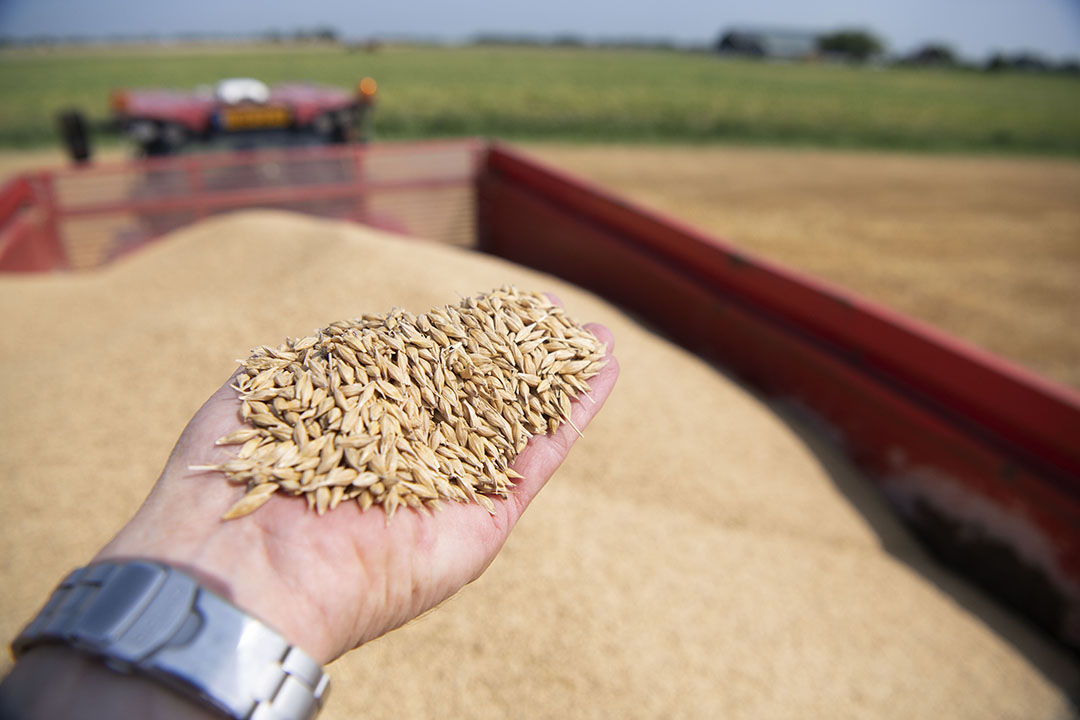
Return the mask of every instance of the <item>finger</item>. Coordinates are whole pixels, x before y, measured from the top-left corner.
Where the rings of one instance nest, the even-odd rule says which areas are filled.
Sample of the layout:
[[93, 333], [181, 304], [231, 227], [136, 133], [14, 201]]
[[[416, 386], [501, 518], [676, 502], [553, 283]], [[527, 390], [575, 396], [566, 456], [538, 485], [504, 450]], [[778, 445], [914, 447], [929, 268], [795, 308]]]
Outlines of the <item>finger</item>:
[[564, 305], [560, 297], [554, 293], [550, 292], [544, 292], [543, 295], [553, 304], [558, 306], [563, 307]]
[[[430, 572], [441, 577], [454, 579], [455, 589], [477, 577], [494, 558], [523, 512], [561, 464], [579, 436], [573, 428], [564, 423], [553, 435], [534, 436], [512, 465], [523, 475], [507, 498], [495, 501], [497, 515], [493, 517], [476, 504], [449, 503], [430, 520], [438, 530], [430, 533]], [[571, 402], [571, 418], [578, 427], [584, 431], [609, 396], [619, 374], [619, 364], [613, 356], [608, 356], [606, 366], [590, 380], [592, 402], [576, 399]]]
[[[579, 436], [577, 430], [567, 423], [563, 423], [552, 435], [534, 436], [512, 465], [524, 478], [518, 481], [509, 499], [512, 511], [511, 525], [564, 461]], [[588, 398], [578, 397], [571, 401], [571, 419], [576, 427], [584, 433], [587, 427], [603, 406], [615, 384], [619, 374], [619, 364], [616, 358], [609, 354], [606, 359], [606, 363], [599, 373], [589, 380], [590, 390]]]
[[611, 355], [614, 351], [614, 347], [615, 343], [613, 333], [605, 326], [598, 323], [590, 323], [584, 326], [589, 331], [606, 346], [606, 354]]
[[242, 426], [243, 421], [239, 413], [240, 405], [239, 395], [234, 386], [239, 370], [231, 375], [206, 401], [185, 428], [177, 444], [177, 448], [197, 453], [201, 450], [219, 457], [223, 451], [215, 450], [216, 440], [232, 430]]
[[183, 430], [167, 461], [166, 466], [146, 502], [150, 507], [194, 504], [201, 508], [200, 514], [207, 522], [217, 523], [221, 515], [245, 493], [243, 487], [225, 482], [219, 473], [190, 468], [227, 462], [238, 449], [234, 446], [221, 446], [216, 444], [217, 439], [244, 425], [239, 413], [240, 402], [232, 385], [235, 381], [235, 373], [208, 398]]

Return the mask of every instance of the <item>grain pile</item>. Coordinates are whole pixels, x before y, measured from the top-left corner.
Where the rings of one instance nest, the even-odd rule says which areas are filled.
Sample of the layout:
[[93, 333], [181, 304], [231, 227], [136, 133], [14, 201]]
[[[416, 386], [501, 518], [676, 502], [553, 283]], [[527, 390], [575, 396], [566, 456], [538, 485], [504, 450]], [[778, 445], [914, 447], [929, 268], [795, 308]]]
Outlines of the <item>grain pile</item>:
[[1072, 716], [1067, 695], [1080, 687], [1076, 663], [1020, 621], [926, 559], [874, 492], [817, 433], [583, 291], [497, 260], [278, 213], [252, 213], [208, 221], [97, 275], [0, 279], [5, 328], [0, 345], [5, 380], [0, 386], [0, 464], [5, 471], [0, 520], [0, 636], [9, 641], [66, 570], [89, 559], [141, 502], [187, 419], [234, 370], [235, 349], [308, 332], [332, 319], [397, 305], [415, 314], [465, 294], [507, 283], [556, 293], [576, 319], [605, 323], [613, 332], [621, 370], [618, 386], [567, 461], [536, 499], [485, 576], [441, 608], [331, 665], [335, 691], [322, 718], [376, 717], [561, 718], [597, 717], [852, 718], [1062, 718]]
[[509, 466], [534, 435], [555, 432], [564, 421], [572, 425], [570, 399], [591, 390], [587, 381], [604, 366], [604, 346], [594, 335], [568, 317], [565, 310], [538, 293], [524, 294], [508, 287], [414, 316], [404, 310], [335, 322], [309, 336], [255, 349], [235, 377], [243, 418], [249, 425], [218, 439], [218, 445], [243, 445], [233, 458], [222, 464], [192, 468], [223, 472], [229, 481], [246, 485], [248, 492], [223, 515], [228, 520], [252, 513], [278, 491], [303, 496], [320, 515], [344, 501], [355, 500], [363, 510], [380, 504], [390, 519], [400, 505], [427, 512], [444, 500], [479, 503], [494, 515], [495, 508], [488, 494], [506, 498], [518, 474]]

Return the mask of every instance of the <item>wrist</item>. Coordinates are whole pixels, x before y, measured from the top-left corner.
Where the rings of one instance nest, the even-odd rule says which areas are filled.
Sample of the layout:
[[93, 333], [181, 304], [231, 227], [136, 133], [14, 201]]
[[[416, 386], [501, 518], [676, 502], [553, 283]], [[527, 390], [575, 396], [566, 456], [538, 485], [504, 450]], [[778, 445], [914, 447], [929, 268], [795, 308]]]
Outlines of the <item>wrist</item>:
[[22, 656], [0, 686], [0, 718], [23, 718], [27, 720], [76, 720], [112, 717], [153, 717], [174, 720], [208, 720], [220, 718], [219, 714], [179, 695], [163, 685], [137, 675], [120, 674], [106, 667], [99, 661], [71, 648], [56, 646], [42, 646], [28, 651]]
[[264, 541], [249, 524], [221, 523], [211, 532], [187, 538], [170, 535], [170, 542], [159, 542], [157, 532], [151, 537], [140, 537], [137, 518], [98, 553], [93, 562], [139, 559], [162, 563], [188, 574], [200, 584], [279, 633], [292, 645], [303, 650], [323, 665], [335, 657], [328, 639], [330, 634], [322, 628], [306, 594], [301, 590], [284, 586], [281, 578], [270, 563]]
[[[73, 648], [124, 675], [139, 674], [231, 717], [310, 719], [325, 700], [329, 679], [315, 661], [279, 634], [203, 586], [191, 575], [156, 562], [140, 561], [102, 562], [76, 569], [63, 580], [44, 607], [15, 640], [12, 647], [17, 659], [43, 647]], [[68, 660], [65, 677], [76, 678], [86, 674]]]

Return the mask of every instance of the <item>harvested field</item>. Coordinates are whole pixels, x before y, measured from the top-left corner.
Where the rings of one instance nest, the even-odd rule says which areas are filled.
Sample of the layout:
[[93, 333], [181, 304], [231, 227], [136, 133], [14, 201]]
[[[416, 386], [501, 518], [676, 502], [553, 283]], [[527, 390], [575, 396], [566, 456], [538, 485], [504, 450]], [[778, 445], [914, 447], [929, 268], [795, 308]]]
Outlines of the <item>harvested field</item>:
[[1067, 385], [1080, 388], [1080, 333], [1076, 332], [1080, 292], [1080, 163], [1070, 160], [910, 155], [874, 153], [745, 149], [726, 147], [656, 148], [633, 146], [573, 146], [539, 145], [528, 148], [538, 157], [770, 259], [833, 282], [917, 318]]
[[583, 291], [498, 260], [331, 222], [265, 212], [222, 217], [188, 229], [96, 273], [0, 278], [6, 328], [0, 342], [4, 372], [0, 458], [7, 473], [5, 502], [0, 505], [0, 636], [10, 639], [69, 567], [85, 562], [137, 507], [187, 420], [251, 346], [307, 333], [329, 321], [397, 305], [412, 312], [504, 283], [556, 292], [577, 320], [604, 322], [614, 333], [622, 377], [606, 407], [514, 532], [500, 557], [483, 577], [442, 607], [332, 665], [335, 688], [323, 717], [583, 717], [1060, 718], [1072, 715], [1067, 696], [1080, 690], [1076, 661], [926, 558], [860, 477], [815, 432]]

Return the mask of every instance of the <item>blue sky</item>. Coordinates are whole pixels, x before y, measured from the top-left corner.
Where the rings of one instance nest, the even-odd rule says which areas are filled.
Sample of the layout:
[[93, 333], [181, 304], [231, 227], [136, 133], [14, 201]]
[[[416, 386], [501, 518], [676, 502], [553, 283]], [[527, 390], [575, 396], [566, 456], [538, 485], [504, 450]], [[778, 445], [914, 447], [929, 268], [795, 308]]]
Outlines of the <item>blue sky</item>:
[[38, 35], [87, 36], [154, 33], [164, 35], [188, 31], [245, 34], [274, 28], [285, 30], [331, 24], [347, 37], [416, 35], [456, 41], [481, 31], [547, 34], [570, 31], [589, 38], [664, 37], [687, 43], [709, 43], [727, 26], [795, 28], [818, 31], [853, 26], [865, 27], [884, 37], [893, 52], [905, 52], [931, 40], [945, 42], [969, 59], [983, 59], [994, 51], [1034, 51], [1053, 58], [1080, 57], [1080, 0], [777, 0], [648, 0], [632, 2], [625, 0], [505, 0], [498, 2], [428, 0], [370, 3], [354, 0], [186, 0], [179, 2], [104, 0], [0, 0], [0, 35], [22, 37]]

